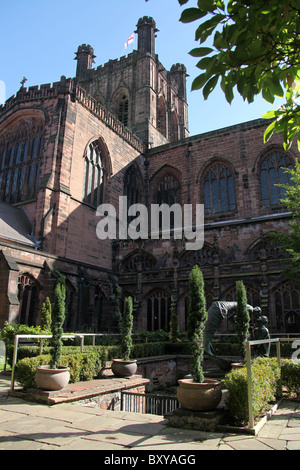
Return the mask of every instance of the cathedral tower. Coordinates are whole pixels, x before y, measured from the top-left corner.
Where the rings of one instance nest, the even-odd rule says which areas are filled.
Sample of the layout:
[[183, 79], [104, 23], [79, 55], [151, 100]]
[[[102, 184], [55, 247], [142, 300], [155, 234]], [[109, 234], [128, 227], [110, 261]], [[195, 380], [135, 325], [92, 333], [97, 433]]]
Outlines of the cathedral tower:
[[186, 97], [186, 69], [184, 65], [178, 64], [172, 66], [171, 71], [167, 71], [160, 62], [155, 50], [156, 24], [153, 18], [144, 16], [138, 20], [136, 32], [138, 39], [138, 48], [128, 55], [115, 60], [111, 60], [105, 64], [96, 68], [91, 68], [95, 57], [93, 48], [89, 45], [80, 45], [76, 54], [77, 66], [76, 77], [80, 85], [93, 97], [103, 105], [144, 142], [147, 148], [149, 148], [188, 137], [188, 109]]

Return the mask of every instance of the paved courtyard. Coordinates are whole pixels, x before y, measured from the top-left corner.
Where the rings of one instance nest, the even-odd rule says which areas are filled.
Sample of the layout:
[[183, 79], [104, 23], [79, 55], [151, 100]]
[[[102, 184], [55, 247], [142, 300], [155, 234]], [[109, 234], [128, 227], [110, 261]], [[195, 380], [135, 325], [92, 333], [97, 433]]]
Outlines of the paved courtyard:
[[50, 406], [27, 401], [19, 398], [7, 396], [10, 381], [0, 378], [0, 450], [102, 450], [112, 454], [121, 451], [143, 451], [159, 452], [178, 451], [188, 454], [203, 450], [300, 450], [300, 403], [288, 401], [283, 401], [277, 411], [263, 427], [257, 436], [241, 434], [218, 432], [205, 432], [185, 429], [171, 428], [162, 416], [114, 411], [108, 411], [93, 407], [83, 406], [76, 403], [67, 403]]

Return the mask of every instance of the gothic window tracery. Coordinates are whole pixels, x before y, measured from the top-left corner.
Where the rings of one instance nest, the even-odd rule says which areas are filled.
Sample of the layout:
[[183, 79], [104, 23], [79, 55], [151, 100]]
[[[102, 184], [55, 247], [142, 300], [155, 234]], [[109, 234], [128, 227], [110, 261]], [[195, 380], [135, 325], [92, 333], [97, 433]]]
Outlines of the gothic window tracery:
[[283, 251], [280, 245], [279, 241], [275, 240], [273, 236], [269, 234], [264, 234], [258, 241], [249, 248], [250, 259], [255, 260], [260, 260], [262, 256], [270, 260], [274, 259], [275, 260], [281, 258], [288, 258], [289, 256], [288, 252]]
[[284, 199], [285, 195], [285, 189], [277, 186], [279, 184], [292, 184], [289, 174], [285, 172], [285, 168], [293, 169], [293, 163], [288, 155], [279, 151], [273, 151], [266, 156], [260, 166], [260, 175], [262, 199], [262, 203], [265, 205], [276, 204], [280, 204], [280, 199]]
[[37, 194], [42, 156], [43, 156], [44, 136], [43, 125], [34, 119], [27, 119], [25, 123], [21, 123], [16, 127], [8, 130], [5, 134], [0, 137], [0, 187], [3, 201], [12, 204], [35, 198]]
[[187, 267], [189, 266], [192, 267], [196, 264], [201, 266], [202, 265], [211, 265], [213, 261], [213, 248], [206, 243], [205, 243], [202, 249], [198, 250], [192, 250], [184, 251], [184, 253], [180, 261], [180, 266]]
[[231, 169], [225, 163], [215, 163], [206, 172], [204, 180], [204, 209], [206, 214], [214, 214], [236, 210], [235, 184]]
[[88, 146], [86, 153], [84, 157], [85, 161], [84, 172], [83, 200], [86, 203], [94, 207], [96, 207], [103, 202], [104, 192], [104, 184], [105, 170], [103, 154], [100, 148], [98, 141], [95, 141]]
[[298, 332], [300, 325], [300, 291], [288, 281], [277, 288], [274, 293], [276, 318], [277, 329], [284, 331], [291, 332]]
[[170, 318], [171, 298], [165, 291], [160, 290], [156, 290], [150, 294], [147, 299], [147, 331], [156, 331], [160, 329], [165, 331], [169, 331]]
[[157, 124], [159, 132], [165, 137], [167, 137], [167, 108], [164, 97], [162, 96], [161, 96], [158, 101], [158, 120]]
[[181, 190], [179, 181], [172, 175], [168, 173], [159, 183], [157, 189], [156, 196], [156, 200], [157, 204], [166, 204], [170, 206], [176, 203], [181, 203]]
[[[155, 197], [156, 202], [158, 205], [167, 204], [170, 208], [175, 204], [181, 204], [181, 189], [179, 181], [172, 174], [168, 174], [162, 178], [157, 187]], [[174, 227], [175, 223], [175, 218], [174, 213], [172, 210], [170, 213], [170, 227]], [[159, 224], [160, 230], [163, 226], [162, 214], [160, 211], [159, 216]]]
[[19, 275], [18, 284], [18, 299], [20, 304], [19, 309], [19, 324], [26, 324], [32, 327], [35, 323], [35, 313], [36, 303], [38, 300], [38, 289], [36, 283], [32, 277], [27, 274]]
[[135, 169], [132, 165], [127, 171], [124, 178], [124, 195], [127, 196], [127, 203], [129, 208], [132, 205], [140, 202], [140, 195], [139, 184], [137, 174]]
[[175, 141], [179, 139], [179, 133], [178, 128], [179, 130], [178, 117], [176, 111], [173, 111], [171, 115], [171, 128], [172, 140]]
[[128, 120], [129, 112], [128, 114], [129, 106], [129, 102], [128, 98], [124, 93], [121, 98], [119, 102], [118, 113], [118, 119], [125, 125], [123, 126], [128, 126]]
[[148, 271], [153, 269], [156, 263], [156, 259], [151, 255], [148, 253], [134, 253], [133, 255], [126, 258], [122, 263], [120, 267], [121, 272], [136, 272], [140, 269], [139, 268], [143, 271]]

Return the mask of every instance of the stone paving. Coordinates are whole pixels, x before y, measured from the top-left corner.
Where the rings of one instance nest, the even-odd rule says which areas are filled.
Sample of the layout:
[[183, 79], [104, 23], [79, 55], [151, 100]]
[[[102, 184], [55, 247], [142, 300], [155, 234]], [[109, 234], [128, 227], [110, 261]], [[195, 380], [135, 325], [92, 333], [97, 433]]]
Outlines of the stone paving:
[[0, 379], [0, 450], [103, 450], [114, 453], [118, 451], [150, 451], [154, 453], [159, 452], [178, 451], [188, 454], [203, 450], [300, 450], [300, 403], [284, 400], [276, 412], [260, 431], [257, 436], [241, 434], [218, 432], [205, 432], [185, 429], [171, 428], [162, 416], [104, 410], [94, 407], [83, 406], [76, 403], [65, 403], [50, 406], [23, 400], [19, 398], [8, 396], [9, 380]]

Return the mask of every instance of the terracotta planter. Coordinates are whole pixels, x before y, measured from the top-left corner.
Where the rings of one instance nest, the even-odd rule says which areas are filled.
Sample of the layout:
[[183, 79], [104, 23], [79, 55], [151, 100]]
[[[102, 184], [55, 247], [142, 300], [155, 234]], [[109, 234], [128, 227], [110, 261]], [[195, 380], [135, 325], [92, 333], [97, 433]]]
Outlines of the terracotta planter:
[[135, 374], [137, 370], [137, 364], [136, 360], [130, 360], [114, 359], [112, 363], [111, 369], [114, 375], [118, 377], [129, 377]]
[[235, 370], [239, 369], [244, 367], [246, 365], [243, 363], [232, 363], [231, 366], [232, 369]]
[[35, 376], [35, 381], [38, 387], [43, 390], [48, 391], [56, 391], [61, 390], [67, 386], [70, 378], [69, 367], [60, 367], [57, 369], [51, 369], [49, 365], [38, 366]]
[[192, 379], [183, 379], [178, 381], [179, 385], [177, 392], [177, 398], [179, 402], [185, 409], [195, 411], [208, 411], [213, 410], [217, 407], [221, 400], [222, 396], [221, 382], [211, 379], [206, 379], [201, 383], [196, 382]]

